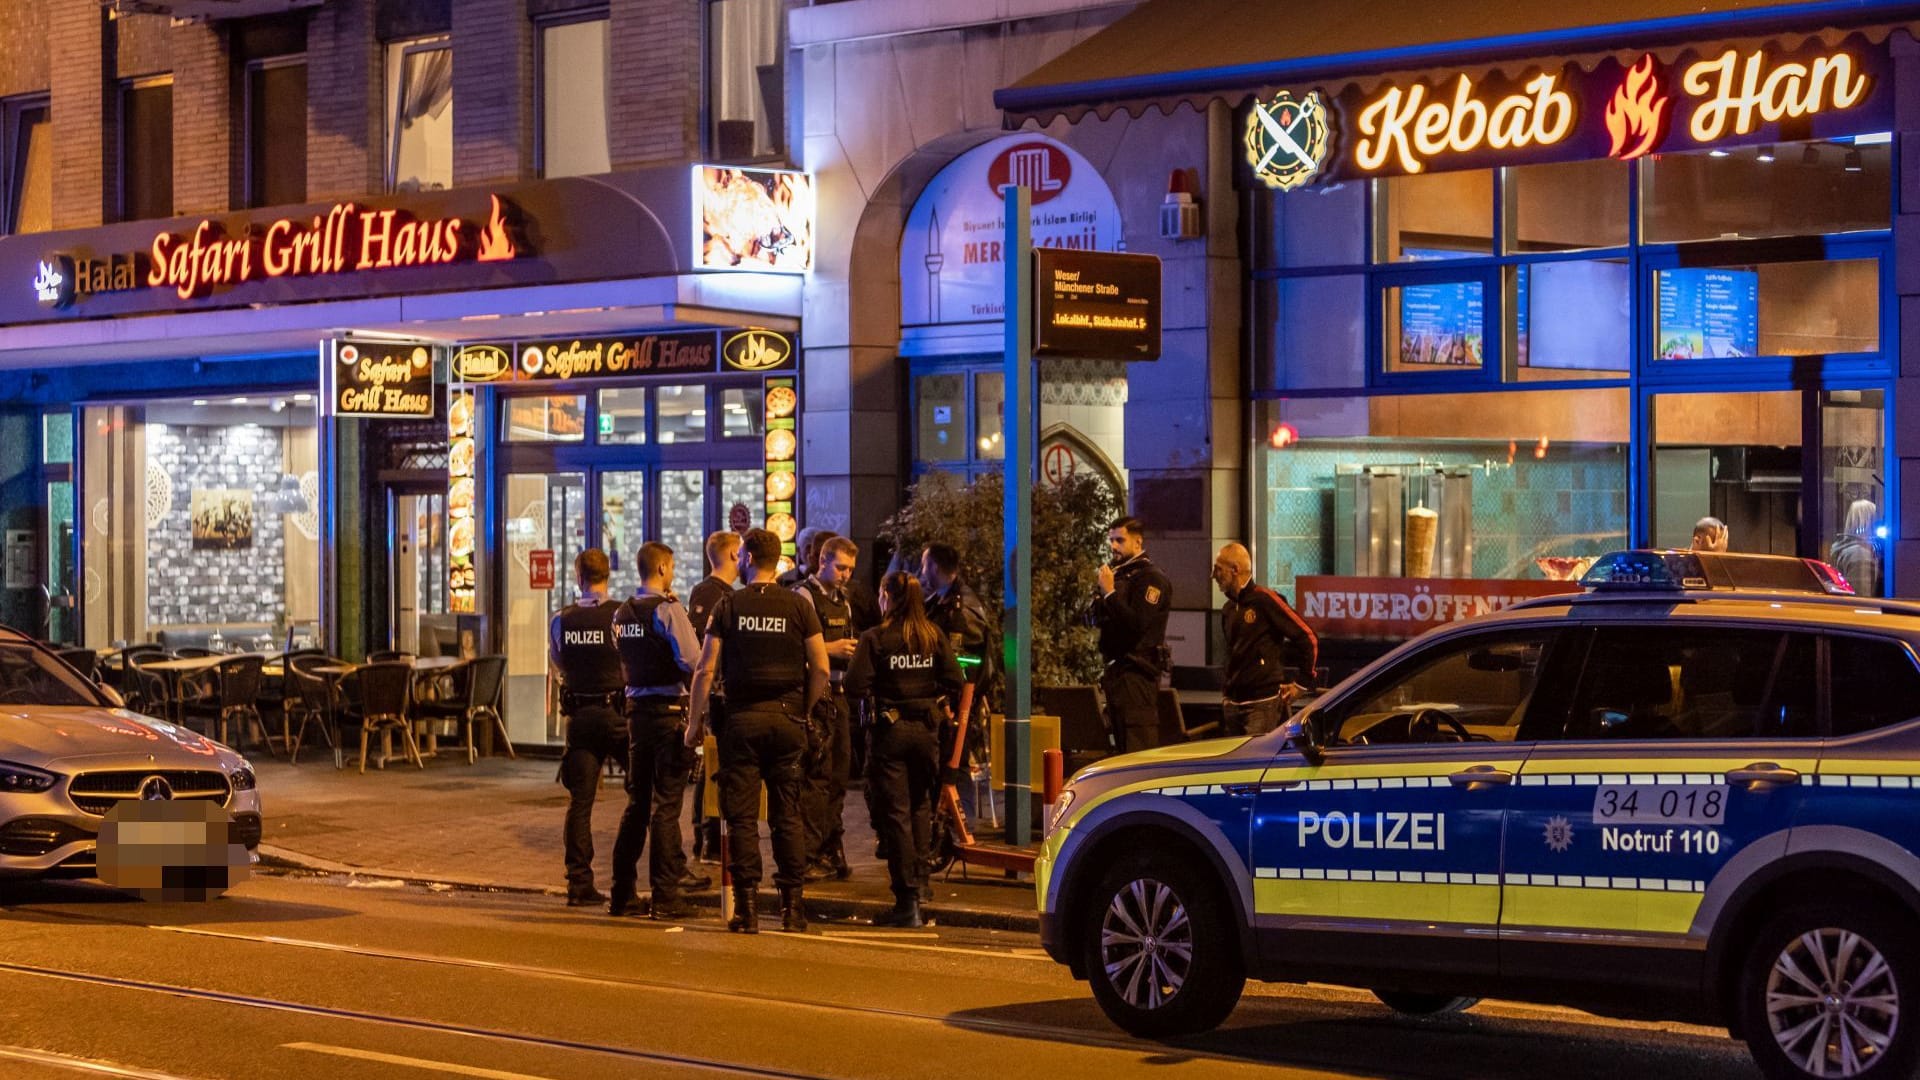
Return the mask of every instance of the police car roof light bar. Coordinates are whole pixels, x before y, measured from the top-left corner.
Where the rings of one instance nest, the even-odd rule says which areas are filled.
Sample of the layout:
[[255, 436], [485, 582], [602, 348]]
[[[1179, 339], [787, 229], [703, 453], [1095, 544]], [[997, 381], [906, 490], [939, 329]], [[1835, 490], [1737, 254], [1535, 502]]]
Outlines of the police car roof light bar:
[[1581, 580], [1581, 584], [1592, 592], [1713, 590], [1718, 591], [1759, 591], [1838, 596], [1853, 596], [1853, 589], [1835, 569], [1819, 560], [1769, 555], [1732, 554], [1666, 549], [1638, 549], [1613, 552], [1597, 560]]

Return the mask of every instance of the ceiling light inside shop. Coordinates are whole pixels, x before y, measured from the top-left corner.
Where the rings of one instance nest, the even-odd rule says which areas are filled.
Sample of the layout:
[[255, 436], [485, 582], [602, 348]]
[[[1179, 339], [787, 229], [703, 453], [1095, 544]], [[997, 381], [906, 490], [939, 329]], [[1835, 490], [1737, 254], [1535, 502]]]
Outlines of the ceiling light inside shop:
[[705, 418], [707, 411], [703, 408], [696, 408], [689, 411], [689, 416], [693, 418]]
[[293, 396], [293, 401], [297, 403], [306, 403], [312, 401], [312, 395], [305, 393], [298, 393]]
[[1862, 155], [1858, 149], [1850, 149], [1846, 154], [1844, 164], [1845, 171], [1853, 173], [1861, 172], [1863, 168]]
[[1771, 163], [1775, 161], [1775, 152], [1773, 144], [1765, 144], [1760, 147], [1756, 153], [1756, 159], [1761, 162], [1766, 163]]
[[249, 403], [249, 398], [242, 396], [240, 397], [235, 397], [230, 400], [230, 404], [235, 405], [244, 405]]
[[192, 403], [194, 406], [201, 407], [207, 406], [209, 403], [207, 399], [194, 399]]
[[1724, 158], [1729, 156], [1729, 151], [1717, 148], [1709, 151], [1709, 156], [1715, 158]]

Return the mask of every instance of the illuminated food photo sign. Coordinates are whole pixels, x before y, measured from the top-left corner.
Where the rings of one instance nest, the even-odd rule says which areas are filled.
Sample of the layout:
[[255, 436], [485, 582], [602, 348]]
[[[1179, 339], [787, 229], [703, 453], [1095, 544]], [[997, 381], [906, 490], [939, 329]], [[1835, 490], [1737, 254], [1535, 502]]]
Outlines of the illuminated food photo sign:
[[476, 609], [476, 533], [479, 516], [477, 483], [478, 471], [478, 447], [475, 391], [462, 385], [450, 388], [448, 408], [449, 459], [448, 463], [449, 485], [447, 504], [447, 544], [450, 609], [453, 613], [473, 613]]
[[[1814, 39], [1792, 48], [1775, 44], [1748, 50], [1715, 46], [1690, 50], [1668, 64], [1651, 54], [1605, 58], [1589, 69], [1570, 61], [1353, 85], [1339, 91], [1283, 92], [1251, 103], [1245, 127], [1245, 161], [1255, 179], [1276, 188], [1423, 172], [1602, 158], [1629, 160], [1657, 152], [1680, 152], [1724, 146], [1853, 136], [1891, 129], [1893, 104], [1887, 50], [1856, 35], [1836, 46]], [[1316, 119], [1323, 98], [1329, 120]]]
[[765, 526], [779, 536], [784, 554], [791, 556], [797, 552], [794, 542], [798, 526], [794, 510], [798, 494], [797, 454], [798, 450], [797, 427], [798, 400], [796, 379], [789, 376], [765, 379], [764, 386], [765, 453]]
[[815, 193], [811, 175], [801, 172], [695, 165], [692, 171], [693, 192], [694, 268], [708, 270], [804, 273], [811, 268], [815, 239]]

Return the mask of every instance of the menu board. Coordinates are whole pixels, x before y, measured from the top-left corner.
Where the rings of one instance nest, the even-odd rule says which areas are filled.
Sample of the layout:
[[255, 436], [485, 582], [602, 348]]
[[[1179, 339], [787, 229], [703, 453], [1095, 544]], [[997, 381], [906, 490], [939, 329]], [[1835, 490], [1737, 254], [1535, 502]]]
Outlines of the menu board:
[[1484, 286], [1479, 280], [1407, 286], [1400, 289], [1399, 365], [1477, 367], [1484, 361]]
[[1711, 359], [1752, 356], [1758, 353], [1758, 273], [1746, 270], [1688, 268], [1663, 271], [1657, 275], [1657, 330], [1658, 354], [1661, 359]]
[[450, 611], [454, 613], [473, 613], [476, 609], [476, 533], [479, 517], [477, 479], [479, 472], [475, 392], [463, 385], [450, 389], [448, 415], [449, 451], [449, 489], [447, 503], [447, 541]]
[[[1632, 322], [1630, 312], [1631, 272], [1627, 262], [1600, 260], [1538, 263], [1516, 267], [1515, 284], [1516, 359], [1519, 366], [1568, 370], [1625, 371], [1630, 367]], [[1533, 319], [1532, 304], [1540, 303], [1542, 318]]]
[[781, 539], [783, 555], [793, 556], [798, 552], [794, 542], [798, 527], [794, 510], [798, 496], [797, 451], [797, 380], [789, 376], [764, 379], [765, 443], [764, 448], [765, 490], [765, 524]]

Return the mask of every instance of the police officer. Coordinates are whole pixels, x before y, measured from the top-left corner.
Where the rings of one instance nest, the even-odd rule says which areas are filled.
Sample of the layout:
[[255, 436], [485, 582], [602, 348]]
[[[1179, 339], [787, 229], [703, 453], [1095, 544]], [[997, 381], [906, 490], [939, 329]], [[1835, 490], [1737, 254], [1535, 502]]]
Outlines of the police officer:
[[844, 809], [851, 764], [850, 708], [843, 684], [847, 668], [855, 649], [859, 630], [846, 586], [853, 576], [858, 556], [858, 545], [843, 536], [832, 535], [820, 545], [815, 573], [801, 581], [793, 590], [808, 601], [818, 615], [830, 664], [830, 687], [820, 714], [826, 726], [818, 752], [810, 756], [804, 804], [809, 861], [808, 880], [846, 879], [852, 875], [844, 851]]
[[964, 678], [952, 716], [942, 731], [940, 742], [940, 801], [956, 818], [959, 843], [973, 844], [967, 820], [974, 794], [965, 765], [969, 733], [984, 717], [985, 705], [977, 691], [986, 673], [988, 623], [983, 603], [961, 578], [959, 553], [949, 545], [935, 543], [926, 548], [921, 561], [920, 576], [929, 620], [946, 636], [957, 659], [964, 658], [972, 662], [962, 665]]
[[782, 588], [792, 589], [811, 576], [816, 570], [818, 553], [824, 542], [837, 534], [822, 528], [810, 526], [800, 530], [797, 536], [797, 562], [777, 579]]
[[782, 544], [775, 534], [760, 528], [746, 533], [741, 550], [742, 572], [750, 581], [744, 589], [722, 598], [712, 613], [700, 662], [693, 679], [690, 718], [684, 741], [689, 747], [700, 745], [705, 733], [716, 675], [725, 681], [728, 706], [724, 729], [719, 731], [720, 797], [729, 832], [729, 860], [736, 910], [728, 925], [730, 931], [757, 933], [756, 891], [762, 872], [756, 817], [761, 786], [765, 785], [784, 929], [803, 933], [808, 925], [801, 897], [807, 856], [800, 806], [806, 713], [827, 691], [829, 665], [818, 617], [806, 601], [776, 585]]
[[709, 879], [686, 880], [686, 860], [682, 845], [679, 816], [694, 754], [683, 740], [686, 710], [683, 698], [699, 647], [688, 615], [670, 591], [674, 565], [672, 549], [656, 541], [641, 545], [635, 559], [641, 580], [637, 592], [615, 610], [612, 626], [624, 673], [628, 733], [627, 784], [629, 800], [621, 820], [613, 852], [613, 888], [609, 911], [615, 915], [639, 915], [643, 911], [637, 899], [637, 861], [649, 840], [650, 916], [655, 919], [687, 918], [696, 910], [682, 895], [683, 886], [706, 887]]
[[[741, 534], [730, 530], [719, 530], [706, 537], [704, 551], [709, 571], [707, 576], [691, 590], [688, 600], [688, 615], [698, 639], [703, 643], [711, 613], [721, 598], [733, 593], [739, 578], [738, 556], [741, 544]], [[717, 770], [717, 763], [700, 760], [693, 793], [694, 856], [707, 862], [718, 862], [720, 857], [720, 819], [705, 816], [706, 786]], [[724, 725], [724, 688], [716, 687], [711, 697], [711, 726], [717, 729]]]
[[579, 599], [556, 614], [550, 624], [550, 662], [561, 678], [561, 712], [566, 721], [565, 747], [560, 773], [570, 798], [563, 834], [569, 906], [598, 905], [608, 900], [594, 888], [591, 815], [602, 768], [608, 758], [627, 754], [627, 732], [622, 709], [625, 679], [611, 626], [616, 606], [607, 600], [610, 564], [604, 551], [590, 548], [580, 552], [575, 561]]
[[1164, 636], [1171, 597], [1171, 581], [1145, 555], [1143, 524], [1135, 517], [1122, 517], [1111, 524], [1107, 532], [1111, 561], [1097, 570], [1097, 596], [1091, 612], [1099, 631], [1099, 649], [1106, 663], [1101, 683], [1116, 744], [1125, 753], [1157, 745], [1159, 679], [1171, 664]]
[[919, 905], [930, 853], [932, 796], [940, 773], [937, 735], [943, 715], [942, 696], [959, 691], [964, 681], [947, 636], [927, 619], [919, 583], [910, 575], [896, 570], [883, 580], [879, 600], [884, 622], [861, 635], [845, 680], [848, 695], [861, 697], [871, 694], [875, 719], [867, 776], [875, 811], [876, 831], [883, 835], [895, 909], [873, 919], [874, 925], [917, 928], [923, 925]]
[[1253, 581], [1250, 552], [1237, 542], [1222, 546], [1212, 566], [1212, 578], [1228, 599], [1222, 613], [1227, 659], [1223, 695], [1223, 734], [1259, 736], [1278, 727], [1287, 703], [1301, 691], [1300, 682], [1311, 682], [1317, 662], [1318, 638], [1284, 599], [1271, 589]]

